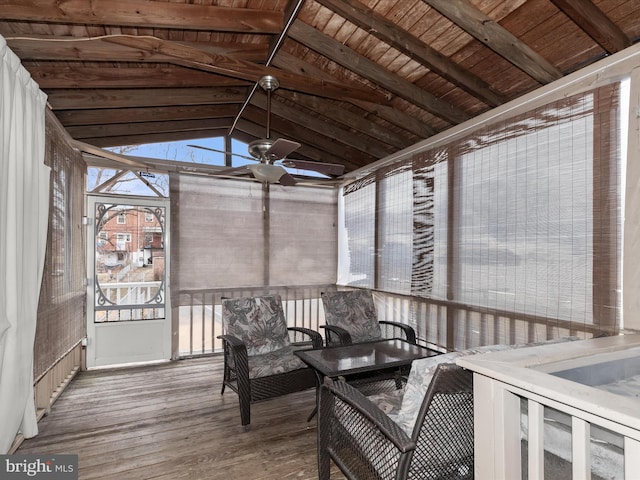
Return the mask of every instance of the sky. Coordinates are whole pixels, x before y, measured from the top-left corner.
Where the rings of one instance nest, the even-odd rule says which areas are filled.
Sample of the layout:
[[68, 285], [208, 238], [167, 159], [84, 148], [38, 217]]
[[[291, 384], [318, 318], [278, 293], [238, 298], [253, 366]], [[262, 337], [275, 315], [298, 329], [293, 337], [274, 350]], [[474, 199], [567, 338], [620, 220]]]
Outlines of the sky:
[[[220, 150], [224, 150], [224, 141], [223, 137], [211, 138], [151, 144], [143, 144], [136, 146], [131, 150], [127, 150], [125, 155], [155, 158], [165, 160], [180, 161], [207, 164], [211, 165], [224, 166], [224, 154], [190, 147], [187, 145], [196, 145]], [[232, 151], [240, 155], [248, 156], [247, 144], [236, 140], [232, 140]], [[239, 166], [252, 162], [239, 156], [234, 156], [233, 161], [233, 166]], [[108, 149], [116, 153], [120, 153], [120, 146]]]

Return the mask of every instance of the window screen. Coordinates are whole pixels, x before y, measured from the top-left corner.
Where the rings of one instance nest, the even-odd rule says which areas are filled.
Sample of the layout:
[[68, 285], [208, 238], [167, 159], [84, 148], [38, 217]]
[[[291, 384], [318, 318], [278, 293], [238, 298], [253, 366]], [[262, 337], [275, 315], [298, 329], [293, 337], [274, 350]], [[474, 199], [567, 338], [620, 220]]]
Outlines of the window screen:
[[[472, 134], [431, 151], [419, 152], [407, 163], [412, 165], [410, 176], [378, 174], [373, 184], [365, 182], [345, 192], [344, 203], [345, 233], [351, 245], [358, 239], [372, 251], [372, 235], [364, 222], [354, 222], [373, 216], [379, 232], [377, 258], [350, 262], [351, 276], [366, 263], [377, 272], [367, 274], [379, 280], [372, 287], [404, 294], [409, 283], [411, 295], [448, 301], [498, 312], [516, 312], [524, 316], [598, 324], [606, 330], [616, 330], [619, 309], [618, 287], [621, 234], [619, 144], [619, 85], [614, 84], [560, 100], [525, 114], [477, 130]], [[413, 227], [411, 248], [390, 248], [397, 239], [407, 235], [407, 219], [411, 214]], [[406, 203], [403, 193], [413, 181], [413, 203]], [[377, 196], [369, 191], [378, 188]]]
[[376, 202], [376, 183], [368, 183], [368, 184], [344, 196], [342, 200], [344, 206], [341, 217], [340, 246], [338, 284], [370, 288], [374, 287], [375, 279], [375, 238], [376, 218], [375, 214]]

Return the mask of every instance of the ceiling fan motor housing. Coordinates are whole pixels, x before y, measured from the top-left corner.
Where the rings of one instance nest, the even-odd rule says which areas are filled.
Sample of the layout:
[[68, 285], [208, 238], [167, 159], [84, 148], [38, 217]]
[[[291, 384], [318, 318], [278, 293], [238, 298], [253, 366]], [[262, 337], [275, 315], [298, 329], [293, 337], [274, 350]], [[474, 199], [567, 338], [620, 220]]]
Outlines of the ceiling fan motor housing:
[[270, 149], [274, 142], [274, 140], [270, 139], [259, 139], [251, 142], [248, 146], [248, 150], [251, 156], [264, 162], [269, 163], [276, 159], [271, 155], [267, 155], [267, 151]]

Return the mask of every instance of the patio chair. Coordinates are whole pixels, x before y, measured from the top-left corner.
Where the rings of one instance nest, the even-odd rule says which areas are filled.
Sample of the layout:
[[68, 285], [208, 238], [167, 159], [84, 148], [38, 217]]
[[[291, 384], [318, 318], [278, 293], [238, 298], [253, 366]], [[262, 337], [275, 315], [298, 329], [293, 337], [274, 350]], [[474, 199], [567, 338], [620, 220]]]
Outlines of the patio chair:
[[395, 421], [367, 397], [343, 381], [333, 381], [327, 379], [321, 388], [318, 424], [318, 467], [320, 480], [329, 480], [331, 459], [349, 480], [364, 479], [472, 479], [474, 474], [474, 451], [473, 380], [472, 373], [452, 363], [440, 363], [435, 367], [435, 372], [417, 413], [416, 422], [408, 427], [401, 422]]
[[456, 359], [460, 357], [578, 340], [578, 337], [561, 337], [543, 341], [511, 345], [501, 344], [473, 347], [413, 361], [404, 389], [367, 396], [344, 381], [333, 381], [326, 379], [320, 389], [318, 420], [318, 458], [319, 480], [330, 479], [330, 463], [332, 459], [348, 479], [429, 479], [472, 479], [474, 474], [474, 436], [473, 373], [456, 365]]
[[[350, 344], [378, 340], [384, 337], [389, 338], [403, 338], [411, 343], [416, 344], [416, 337], [414, 329], [407, 325], [392, 321], [378, 320], [372, 293], [370, 290], [350, 290], [346, 291], [323, 292], [321, 296], [324, 308], [326, 325], [320, 327], [325, 329], [326, 346], [346, 345]], [[389, 334], [383, 336], [383, 330]]]
[[[280, 295], [263, 295], [265, 296], [228, 299], [222, 299], [222, 318], [224, 334], [218, 337], [223, 340], [224, 366], [222, 394], [227, 386], [238, 394], [240, 407], [241, 423], [247, 430], [251, 419], [250, 406], [254, 402], [316, 387], [316, 377], [313, 370], [306, 366], [293, 352], [305, 348], [322, 348], [323, 342], [321, 335], [316, 331], [300, 327], [287, 327], [282, 306]], [[290, 335], [295, 335], [294, 340], [306, 338], [306, 343], [302, 345], [291, 341]]]

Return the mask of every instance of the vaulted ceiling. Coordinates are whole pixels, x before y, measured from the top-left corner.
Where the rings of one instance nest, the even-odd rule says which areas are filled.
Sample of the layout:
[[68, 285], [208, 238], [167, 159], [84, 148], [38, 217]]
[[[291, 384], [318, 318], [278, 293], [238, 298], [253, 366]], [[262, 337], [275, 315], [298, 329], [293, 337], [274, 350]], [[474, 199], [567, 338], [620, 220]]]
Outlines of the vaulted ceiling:
[[[100, 147], [191, 139], [228, 135], [246, 142], [264, 137], [268, 126], [271, 138], [283, 137], [301, 143], [295, 158], [343, 164], [351, 172], [632, 45], [640, 37], [640, 0], [0, 0], [0, 33], [47, 95], [52, 110], [73, 138]], [[267, 113], [267, 96], [257, 83], [265, 74], [274, 75], [281, 85], [271, 96], [270, 117]]]

